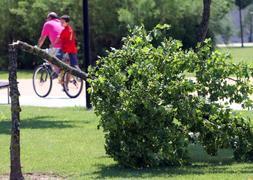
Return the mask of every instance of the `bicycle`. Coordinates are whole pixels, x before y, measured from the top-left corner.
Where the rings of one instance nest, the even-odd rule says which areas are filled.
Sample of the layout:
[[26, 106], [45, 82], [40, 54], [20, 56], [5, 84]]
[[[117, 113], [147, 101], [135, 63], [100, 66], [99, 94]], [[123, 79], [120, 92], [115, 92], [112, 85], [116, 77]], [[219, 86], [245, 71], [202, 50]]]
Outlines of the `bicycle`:
[[[33, 74], [33, 88], [35, 92], [39, 97], [43, 98], [47, 97], [50, 93], [52, 89], [53, 80], [53, 76], [54, 70], [53, 72], [52, 65], [45, 59], [42, 60], [46, 61], [42, 64], [36, 67]], [[62, 77], [60, 77], [62, 82], [63, 90], [69, 98], [74, 98], [78, 97], [81, 93], [83, 88], [83, 81], [82, 79], [72, 75], [68, 72], [64, 72]], [[66, 56], [62, 59], [66, 62], [67, 62], [67, 60]]]

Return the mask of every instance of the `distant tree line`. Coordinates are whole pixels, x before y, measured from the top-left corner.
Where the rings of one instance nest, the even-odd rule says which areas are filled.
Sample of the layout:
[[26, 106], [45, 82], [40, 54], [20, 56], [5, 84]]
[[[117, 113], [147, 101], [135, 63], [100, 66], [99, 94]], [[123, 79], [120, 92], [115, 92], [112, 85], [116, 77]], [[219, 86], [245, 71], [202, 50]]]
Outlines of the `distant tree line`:
[[[139, 0], [89, 0], [90, 16], [91, 48], [92, 59], [97, 59], [97, 55], [102, 56], [106, 55], [106, 50], [113, 46], [117, 48], [121, 46], [121, 38], [128, 33], [128, 28], [134, 26], [143, 24], [147, 30], [152, 29], [157, 23], [162, 23], [170, 24], [171, 28], [167, 35], [182, 41], [185, 48], [194, 47], [198, 39], [198, 27], [202, 20], [203, 0]], [[82, 25], [82, 0], [64, 0], [60, 1], [46, 0], [0, 0], [0, 20], [1, 24], [0, 31], [0, 69], [5, 69], [8, 63], [7, 59], [8, 53], [7, 44], [15, 40], [22, 40], [35, 45], [40, 35], [41, 29], [48, 12], [54, 11], [61, 15], [64, 14], [69, 14], [73, 20], [72, 23], [77, 34], [79, 50], [79, 58], [82, 59], [83, 44]], [[214, 0], [212, 3], [210, 21], [207, 36], [214, 39], [214, 35], [221, 32], [223, 28], [224, 30], [222, 21], [235, 2], [234, 0]], [[24, 54], [20, 54], [18, 68], [31, 68], [40, 61], [30, 55]]]

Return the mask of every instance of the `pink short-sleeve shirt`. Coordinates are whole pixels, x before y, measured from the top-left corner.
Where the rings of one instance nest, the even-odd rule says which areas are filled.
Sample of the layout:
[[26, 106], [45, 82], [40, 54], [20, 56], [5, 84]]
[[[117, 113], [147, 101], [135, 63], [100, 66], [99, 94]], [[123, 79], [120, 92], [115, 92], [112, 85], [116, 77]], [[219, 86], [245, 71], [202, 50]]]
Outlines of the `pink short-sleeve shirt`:
[[63, 29], [62, 24], [61, 26], [60, 20], [56, 19], [55, 19], [47, 21], [44, 25], [43, 28], [43, 29], [41, 33], [41, 36], [44, 37], [49, 37], [49, 39], [54, 48], [61, 48], [61, 42], [59, 41], [55, 44], [56, 39], [59, 37]]

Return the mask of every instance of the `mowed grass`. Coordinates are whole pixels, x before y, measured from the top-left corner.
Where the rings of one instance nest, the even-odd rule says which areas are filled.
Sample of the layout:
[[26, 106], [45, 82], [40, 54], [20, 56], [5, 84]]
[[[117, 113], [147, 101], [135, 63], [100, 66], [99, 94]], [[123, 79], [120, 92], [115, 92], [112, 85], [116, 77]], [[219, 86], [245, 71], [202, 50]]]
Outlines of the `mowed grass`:
[[[18, 70], [17, 73], [17, 78], [20, 79], [32, 79], [33, 75], [33, 70]], [[0, 71], [0, 80], [8, 80], [9, 75], [8, 72], [9, 71]]]
[[[189, 148], [191, 157], [193, 164], [190, 166], [161, 168], [140, 170], [132, 170], [118, 166], [116, 162], [105, 154], [104, 145], [104, 139], [102, 130], [97, 130], [98, 119], [92, 111], [87, 111], [81, 108], [51, 108], [23, 107], [21, 115], [22, 124], [21, 125], [21, 148], [23, 172], [27, 173], [31, 172], [52, 173], [71, 179], [136, 179], [140, 178], [153, 179], [202, 179], [208, 180], [219, 179], [225, 179], [232, 180], [253, 178], [253, 164], [249, 163], [237, 163], [232, 160], [232, 154], [231, 150], [220, 150], [218, 157], [211, 157], [204, 153], [200, 146], [192, 145]], [[0, 106], [0, 174], [5, 174], [9, 172], [9, 164], [10, 122], [10, 106]], [[248, 112], [243, 114], [253, 117], [252, 112]]]
[[253, 68], [253, 47], [248, 47], [240, 48], [234, 47], [236, 48], [219, 48], [222, 52], [226, 52], [231, 54], [232, 58], [232, 61], [230, 61], [234, 63], [238, 63], [242, 62], [252, 66]]

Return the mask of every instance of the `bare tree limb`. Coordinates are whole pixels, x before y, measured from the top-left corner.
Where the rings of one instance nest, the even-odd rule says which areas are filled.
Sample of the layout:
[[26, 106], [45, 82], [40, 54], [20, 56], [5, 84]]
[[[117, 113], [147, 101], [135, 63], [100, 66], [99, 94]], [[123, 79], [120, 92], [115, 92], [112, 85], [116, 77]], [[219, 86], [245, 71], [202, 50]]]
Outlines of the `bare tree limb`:
[[71, 74], [80, 78], [84, 80], [86, 80], [88, 76], [88, 74], [82, 71], [72, 67], [58, 59], [57, 57], [53, 56], [52, 56], [41, 49], [37, 47], [35, 47], [27, 43], [20, 41], [18, 41], [11, 44], [10, 45], [10, 46], [21, 49], [22, 50], [40, 57], [40, 58], [48, 60], [48, 61], [64, 70], [65, 71], [71, 73]]
[[227, 79], [235, 82], [238, 82], [239, 80], [229, 77], [225, 78]]

